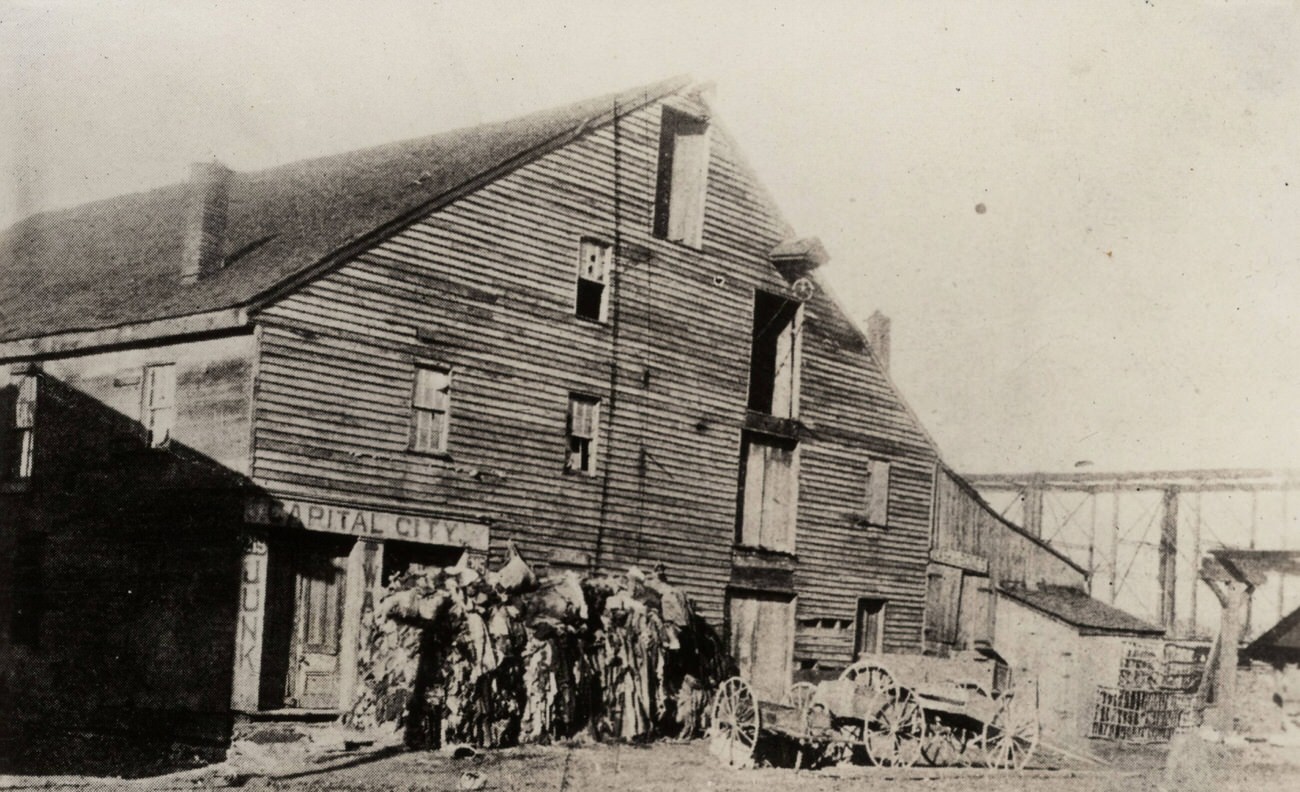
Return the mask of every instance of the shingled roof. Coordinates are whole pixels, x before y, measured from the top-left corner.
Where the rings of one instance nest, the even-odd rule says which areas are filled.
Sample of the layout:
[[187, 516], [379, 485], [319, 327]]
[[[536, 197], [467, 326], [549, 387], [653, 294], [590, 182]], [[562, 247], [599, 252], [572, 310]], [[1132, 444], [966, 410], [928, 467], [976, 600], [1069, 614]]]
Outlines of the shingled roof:
[[245, 306], [362, 240], [412, 220], [473, 185], [528, 162], [611, 117], [613, 107], [630, 110], [689, 86], [689, 79], [677, 78], [510, 120], [232, 176], [229, 187], [229, 214], [223, 253], [227, 263], [218, 273], [185, 285], [179, 276], [191, 186], [183, 183], [31, 216], [0, 233], [0, 341], [107, 328]]
[[1163, 635], [1163, 629], [1131, 615], [1124, 611], [1093, 598], [1081, 590], [1062, 586], [1042, 586], [1037, 588], [1003, 587], [999, 592], [1021, 603], [1078, 628], [1081, 633], [1090, 635], [1109, 634], [1134, 636]]

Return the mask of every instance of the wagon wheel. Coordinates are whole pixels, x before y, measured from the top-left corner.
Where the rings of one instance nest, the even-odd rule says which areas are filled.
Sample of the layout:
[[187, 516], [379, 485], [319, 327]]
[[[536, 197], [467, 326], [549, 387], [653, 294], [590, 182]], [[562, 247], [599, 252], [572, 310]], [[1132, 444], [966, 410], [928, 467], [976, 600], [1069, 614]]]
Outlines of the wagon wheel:
[[794, 708], [801, 713], [806, 713], [810, 707], [816, 691], [816, 686], [808, 682], [799, 682], [790, 687], [785, 694], [780, 703]]
[[926, 714], [910, 690], [896, 686], [884, 691], [879, 708], [865, 719], [865, 741], [870, 759], [874, 765], [886, 764], [896, 767], [912, 767], [920, 757], [926, 734]]
[[1001, 769], [1022, 769], [1028, 764], [1039, 742], [1041, 728], [1038, 716], [1038, 691], [1036, 683], [1028, 683], [1003, 694], [999, 708], [992, 720], [984, 725], [980, 741], [984, 750], [986, 764], [990, 767]]
[[878, 661], [871, 659], [864, 659], [853, 663], [841, 673], [840, 679], [855, 681], [859, 687], [867, 687], [875, 691], [882, 692], [891, 688], [895, 685], [895, 679], [886, 667]]
[[[983, 762], [981, 735], [968, 718], [950, 718], [946, 721], [939, 717], [932, 717], [927, 727], [927, 734], [921, 749], [923, 758], [930, 766], [957, 766], [968, 767], [977, 762]], [[989, 700], [990, 696], [984, 685], [977, 681], [969, 679], [952, 680], [953, 687], [965, 693], [968, 701], [975, 699]]]
[[752, 767], [754, 759], [753, 754], [760, 733], [761, 723], [758, 703], [749, 684], [739, 677], [732, 677], [723, 682], [715, 695], [709, 731], [710, 751], [730, 766], [738, 768]]
[[972, 765], [977, 750], [971, 746], [978, 742], [979, 736], [971, 729], [963, 725], [954, 725], [935, 720], [927, 728], [927, 732], [921, 743], [921, 756], [929, 766], [957, 766], [968, 767]]

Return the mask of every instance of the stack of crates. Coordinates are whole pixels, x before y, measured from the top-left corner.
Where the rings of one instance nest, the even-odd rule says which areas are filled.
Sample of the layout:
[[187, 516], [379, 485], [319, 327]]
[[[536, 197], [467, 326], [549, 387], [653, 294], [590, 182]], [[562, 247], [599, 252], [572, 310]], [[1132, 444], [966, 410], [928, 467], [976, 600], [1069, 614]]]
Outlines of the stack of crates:
[[1204, 647], [1165, 642], [1159, 652], [1140, 644], [1130, 644], [1121, 662], [1117, 686], [1098, 686], [1090, 737], [1137, 743], [1168, 742], [1177, 730], [1199, 726], [1202, 706], [1197, 691], [1203, 673], [1208, 652]]

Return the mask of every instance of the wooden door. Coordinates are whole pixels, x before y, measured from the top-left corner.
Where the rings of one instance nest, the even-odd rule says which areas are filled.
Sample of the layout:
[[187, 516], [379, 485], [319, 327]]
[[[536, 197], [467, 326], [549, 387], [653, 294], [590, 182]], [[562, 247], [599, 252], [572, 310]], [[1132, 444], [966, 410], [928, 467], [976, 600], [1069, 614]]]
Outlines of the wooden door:
[[958, 643], [961, 620], [963, 572], [958, 568], [940, 564], [930, 564], [928, 572], [927, 599], [925, 622], [926, 637], [933, 648], [954, 649]]
[[992, 644], [993, 634], [991, 599], [992, 591], [988, 576], [972, 574], [968, 572], [963, 575], [963, 583], [960, 596], [961, 600], [961, 615], [959, 631], [959, 643], [966, 648], [972, 648], [977, 643]]
[[337, 709], [339, 705], [340, 655], [348, 555], [334, 550], [310, 551], [296, 573], [294, 629], [289, 672], [287, 705], [307, 709]]
[[793, 598], [779, 595], [751, 594], [747, 593], [730, 595], [729, 614], [731, 650], [737, 661], [741, 676], [748, 680], [761, 700], [780, 701], [791, 684], [795, 604]]
[[740, 540], [742, 544], [793, 553], [795, 549], [795, 533], [798, 499], [798, 472], [795, 443], [788, 441], [751, 436], [745, 439]]

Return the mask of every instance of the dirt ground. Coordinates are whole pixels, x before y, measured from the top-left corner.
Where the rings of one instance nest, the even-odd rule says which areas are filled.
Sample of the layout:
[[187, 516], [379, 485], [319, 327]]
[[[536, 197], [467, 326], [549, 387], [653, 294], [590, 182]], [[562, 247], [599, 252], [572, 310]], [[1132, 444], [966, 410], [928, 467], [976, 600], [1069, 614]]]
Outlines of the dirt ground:
[[530, 790], [589, 790], [593, 792], [656, 792], [780, 790], [784, 792], [820, 792], [824, 790], [861, 790], [887, 785], [892, 790], [935, 790], [939, 792], [1009, 792], [1016, 789], [1049, 792], [1248, 792], [1289, 792], [1300, 788], [1300, 767], [1254, 759], [1251, 764], [1217, 761], [1223, 757], [1202, 757], [1188, 762], [1187, 771], [1166, 774], [1163, 750], [1120, 757], [1111, 768], [1032, 768], [1018, 773], [963, 769], [915, 769], [908, 771], [853, 767], [840, 770], [801, 771], [769, 768], [736, 771], [722, 766], [701, 742], [643, 746], [534, 747], [491, 752], [460, 761], [432, 753], [406, 753], [329, 772], [282, 779], [251, 779], [244, 788], [264, 790], [457, 790], [471, 788], [476, 777], [482, 780], [482, 789], [503, 792]]
[[[1259, 746], [1236, 748], [1184, 740], [1173, 745], [1111, 751], [1107, 767], [1040, 757], [1027, 770], [1015, 772], [952, 768], [896, 770], [857, 766], [813, 771], [771, 768], [736, 770], [723, 766], [708, 750], [704, 742], [637, 745], [585, 745], [534, 747], [489, 751], [461, 760], [435, 752], [410, 752], [355, 758], [348, 764], [327, 769], [300, 764], [281, 777], [192, 775], [185, 773], [130, 780], [82, 777], [0, 776], [0, 788], [190, 790], [216, 785], [254, 790], [356, 790], [364, 792], [403, 790], [514, 792], [523, 790], [617, 792], [747, 792], [751, 791], [810, 792], [887, 788], [892, 792], [1198, 792], [1289, 792], [1300, 789], [1300, 748], [1283, 751]], [[1174, 757], [1173, 770], [1165, 769], [1169, 755]]]

